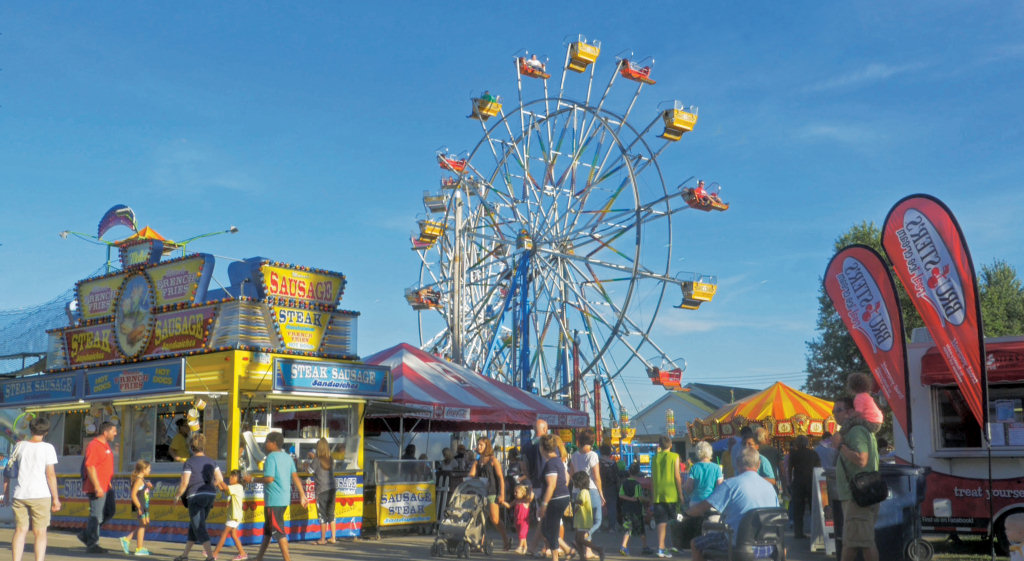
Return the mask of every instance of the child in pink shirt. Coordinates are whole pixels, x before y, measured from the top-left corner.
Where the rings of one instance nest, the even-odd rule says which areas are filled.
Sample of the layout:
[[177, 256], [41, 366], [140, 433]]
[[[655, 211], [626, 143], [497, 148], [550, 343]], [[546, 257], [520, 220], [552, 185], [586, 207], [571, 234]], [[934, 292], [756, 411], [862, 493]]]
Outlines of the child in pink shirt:
[[848, 376], [847, 383], [847, 389], [854, 397], [854, 409], [858, 413], [863, 425], [872, 433], [878, 433], [884, 420], [883, 414], [869, 392], [872, 388], [872, 379], [865, 373], [853, 373]]
[[519, 544], [516, 550], [517, 553], [523, 554], [527, 553], [528, 549], [527, 537], [529, 530], [529, 512], [530, 496], [531, 492], [529, 487], [525, 485], [517, 485], [514, 490], [513, 513], [519, 539]]

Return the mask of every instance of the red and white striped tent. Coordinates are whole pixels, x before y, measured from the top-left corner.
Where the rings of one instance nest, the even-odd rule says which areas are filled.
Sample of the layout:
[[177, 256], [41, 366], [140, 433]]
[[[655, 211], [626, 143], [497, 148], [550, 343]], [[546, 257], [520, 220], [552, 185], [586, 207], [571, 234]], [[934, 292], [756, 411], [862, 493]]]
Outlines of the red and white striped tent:
[[467, 430], [481, 428], [529, 428], [539, 416], [553, 427], [585, 427], [588, 422], [588, 415], [508, 384], [491, 379], [419, 349], [405, 342], [363, 359], [366, 364], [390, 366], [393, 379], [392, 403], [402, 405], [405, 412], [401, 414], [368, 412], [367, 417], [404, 417], [429, 421], [418, 423], [418, 430]]

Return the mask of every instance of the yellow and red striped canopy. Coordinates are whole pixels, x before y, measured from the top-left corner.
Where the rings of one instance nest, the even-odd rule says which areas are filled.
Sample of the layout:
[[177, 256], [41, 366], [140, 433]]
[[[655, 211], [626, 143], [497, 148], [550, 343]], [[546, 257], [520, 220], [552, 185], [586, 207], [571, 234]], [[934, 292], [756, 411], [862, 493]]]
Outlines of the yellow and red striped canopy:
[[738, 416], [751, 421], [758, 421], [770, 417], [779, 420], [789, 419], [798, 414], [803, 414], [812, 419], [825, 419], [831, 416], [833, 402], [815, 397], [792, 388], [779, 381], [768, 388], [739, 401], [728, 404], [720, 408], [705, 418], [706, 422], [727, 423]]

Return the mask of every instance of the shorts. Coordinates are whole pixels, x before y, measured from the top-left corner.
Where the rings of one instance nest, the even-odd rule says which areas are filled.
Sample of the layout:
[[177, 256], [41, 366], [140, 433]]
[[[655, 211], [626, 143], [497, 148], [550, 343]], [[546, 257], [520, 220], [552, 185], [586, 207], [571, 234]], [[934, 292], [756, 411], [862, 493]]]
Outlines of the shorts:
[[12, 506], [16, 527], [20, 528], [29, 527], [31, 520], [31, 527], [35, 529], [48, 527], [50, 523], [51, 509], [52, 502], [50, 497], [27, 499], [13, 499]]
[[270, 506], [264, 506], [264, 513], [265, 520], [263, 530], [263, 535], [279, 540], [287, 538], [287, 533], [284, 528], [284, 516], [287, 506], [274, 507]]
[[145, 525], [149, 523], [149, 518], [150, 514], [147, 512], [137, 512], [137, 520], [140, 525]]
[[880, 503], [865, 507], [861, 507], [852, 500], [842, 501], [843, 515], [843, 548], [871, 548], [876, 547], [874, 527], [878, 517]]
[[709, 550], [724, 550], [728, 551], [730, 545], [728, 536], [725, 532], [713, 531], [706, 534], [695, 537], [692, 542], [692, 546], [696, 549], [702, 552]]
[[318, 518], [321, 523], [329, 523], [335, 521], [336, 490], [330, 489], [316, 494], [316, 502], [318, 514]]
[[630, 536], [646, 536], [646, 526], [644, 523], [642, 512], [623, 512], [623, 526]]
[[240, 524], [240, 521], [236, 520], [232, 520], [228, 519], [230, 520], [226, 520], [225, 525], [228, 528], [238, 528]]
[[497, 502], [497, 495], [495, 494], [490, 494], [486, 496], [486, 504], [496, 504]]
[[660, 502], [654, 504], [653, 507], [654, 520], [656, 524], [660, 524], [667, 523], [671, 520], [675, 519], [678, 503], [673, 502], [671, 503]]

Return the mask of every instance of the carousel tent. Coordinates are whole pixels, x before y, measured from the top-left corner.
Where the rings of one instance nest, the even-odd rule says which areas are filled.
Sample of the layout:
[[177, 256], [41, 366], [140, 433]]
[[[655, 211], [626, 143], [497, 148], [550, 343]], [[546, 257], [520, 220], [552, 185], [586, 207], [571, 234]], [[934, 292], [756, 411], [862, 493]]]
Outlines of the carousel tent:
[[366, 422], [372, 426], [376, 420], [405, 417], [405, 431], [453, 431], [492, 428], [530, 428], [538, 417], [545, 419], [553, 427], [582, 427], [588, 424], [588, 415], [513, 386], [486, 377], [405, 343], [364, 358], [363, 363], [391, 367], [393, 382], [392, 403], [369, 407]]
[[796, 436], [800, 434], [821, 435], [824, 430], [834, 430], [835, 422], [832, 416], [833, 402], [815, 397], [792, 388], [779, 381], [768, 388], [738, 401], [723, 406], [703, 419], [696, 419], [689, 425], [691, 440], [726, 438], [735, 435], [742, 426], [752, 423], [764, 426], [776, 437]]

